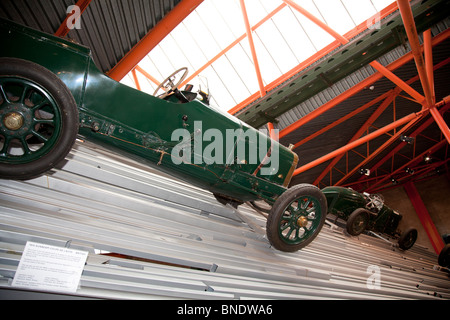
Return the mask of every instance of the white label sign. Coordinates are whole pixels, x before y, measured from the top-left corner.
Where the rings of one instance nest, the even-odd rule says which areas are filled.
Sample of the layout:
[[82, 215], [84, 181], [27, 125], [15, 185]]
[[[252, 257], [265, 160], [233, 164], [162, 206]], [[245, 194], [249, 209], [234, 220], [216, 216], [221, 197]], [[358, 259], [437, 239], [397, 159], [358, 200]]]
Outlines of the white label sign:
[[89, 252], [31, 242], [27, 242], [12, 283], [12, 286], [37, 290], [63, 292], [72, 293], [76, 292], [88, 254]]

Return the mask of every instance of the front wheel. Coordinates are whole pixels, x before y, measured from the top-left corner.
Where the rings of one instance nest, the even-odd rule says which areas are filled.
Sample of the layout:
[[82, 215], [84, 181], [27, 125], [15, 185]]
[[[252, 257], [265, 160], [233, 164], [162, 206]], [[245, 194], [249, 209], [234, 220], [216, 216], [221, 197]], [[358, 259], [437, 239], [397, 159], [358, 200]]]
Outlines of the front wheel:
[[63, 160], [72, 147], [78, 132], [78, 112], [75, 101], [71, 93], [64, 83], [53, 73], [47, 69], [32, 62], [14, 58], [0, 58], [0, 177], [8, 179], [28, 179], [39, 175], [52, 168], [59, 162]]
[[288, 252], [294, 252], [304, 247], [313, 241], [320, 231], [325, 221], [327, 213], [327, 204], [325, 196], [317, 187], [307, 184], [299, 184], [289, 189], [280, 196], [274, 204], [269, 214], [266, 226], [268, 239], [273, 247], [281, 251]]
[[402, 250], [407, 250], [411, 248], [417, 240], [418, 232], [416, 229], [412, 228], [411, 228], [406, 231], [402, 233], [400, 237], [398, 242], [399, 246]]
[[362, 208], [357, 208], [359, 209], [354, 210], [350, 216], [349, 217], [346, 224], [346, 229], [349, 234], [353, 236], [357, 236], [361, 234], [366, 228], [368, 224], [369, 220], [369, 216], [366, 210]]

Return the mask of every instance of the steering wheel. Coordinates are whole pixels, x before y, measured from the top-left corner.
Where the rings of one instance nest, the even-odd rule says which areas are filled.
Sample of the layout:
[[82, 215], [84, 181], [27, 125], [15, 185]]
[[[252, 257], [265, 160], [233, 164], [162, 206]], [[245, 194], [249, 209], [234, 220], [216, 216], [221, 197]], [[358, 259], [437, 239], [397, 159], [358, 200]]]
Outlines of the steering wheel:
[[[164, 98], [170, 94], [172, 92], [176, 90], [181, 83], [186, 77], [188, 72], [188, 68], [186, 67], [182, 67], [174, 72], [169, 76], [162, 82], [159, 85], [155, 91], [153, 95], [157, 96], [158, 91], [162, 89], [165, 92], [158, 96], [160, 99]], [[176, 82], [177, 77], [178, 77], [180, 72], [184, 72], [183, 73], [178, 81]]]

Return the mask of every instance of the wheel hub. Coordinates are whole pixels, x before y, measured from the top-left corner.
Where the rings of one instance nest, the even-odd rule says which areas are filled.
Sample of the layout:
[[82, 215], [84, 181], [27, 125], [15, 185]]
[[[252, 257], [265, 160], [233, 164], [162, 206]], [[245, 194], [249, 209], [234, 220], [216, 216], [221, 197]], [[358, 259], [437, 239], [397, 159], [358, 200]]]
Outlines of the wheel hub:
[[10, 112], [4, 117], [3, 122], [6, 128], [6, 129], [10, 130], [15, 131], [19, 129], [23, 126], [24, 122], [24, 118], [23, 117], [20, 113], [14, 112]]
[[300, 227], [306, 227], [308, 223], [308, 220], [306, 216], [300, 216], [297, 220], [297, 225]]
[[6, 134], [16, 138], [28, 133], [32, 123], [31, 109], [26, 106], [18, 103], [14, 103], [0, 110], [0, 131]]

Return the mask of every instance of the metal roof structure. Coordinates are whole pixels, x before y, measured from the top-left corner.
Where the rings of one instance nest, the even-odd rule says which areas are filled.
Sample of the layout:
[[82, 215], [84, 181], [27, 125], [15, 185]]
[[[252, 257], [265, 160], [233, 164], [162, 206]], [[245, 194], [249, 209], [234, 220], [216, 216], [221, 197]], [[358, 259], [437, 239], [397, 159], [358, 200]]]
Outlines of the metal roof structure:
[[[224, 3], [207, 0], [93, 0], [53, 0], [46, 2], [18, 0], [2, 0], [0, 4], [0, 16], [37, 29], [71, 39], [91, 48], [94, 60], [100, 69], [114, 79], [123, 81], [140, 89], [151, 88], [178, 67], [173, 58], [189, 64], [192, 79], [199, 77], [208, 78], [209, 86], [214, 97], [214, 85], [226, 87], [230, 97], [222, 101], [230, 113], [258, 128], [278, 128], [280, 142], [286, 145], [292, 144], [300, 160], [291, 184], [307, 182], [323, 187], [330, 185], [349, 186], [360, 191], [376, 192], [440, 174], [448, 174], [449, 112], [448, 84], [450, 41], [449, 0], [369, 1], [371, 8], [361, 20], [351, 12], [356, 4], [348, 0], [336, 1], [336, 6], [351, 23], [341, 29], [321, 7], [321, 1], [313, 0], [305, 2], [288, 0], [272, 1], [233, 1], [231, 6], [239, 11], [228, 12], [222, 7], [215, 8], [228, 28], [237, 28], [230, 33], [214, 32], [212, 17], [202, 16], [204, 7]], [[289, 38], [282, 22], [295, 16], [298, 38]], [[152, 54], [159, 50], [172, 59], [168, 62], [152, 61]], [[163, 42], [177, 44], [182, 53], [163, 51]], [[196, 36], [186, 27], [190, 20], [198, 22], [203, 19]], [[278, 52], [269, 50], [269, 44], [274, 44], [286, 54], [286, 59]], [[225, 84], [220, 76], [228, 73], [236, 79]], [[248, 63], [245, 67], [235, 64], [244, 53]], [[198, 42], [205, 50], [200, 53], [188, 43]], [[81, 16], [81, 26], [77, 29], [73, 14]], [[198, 63], [190, 55], [204, 55], [204, 59]], [[317, 31], [321, 36], [307, 38], [312, 30]], [[260, 62], [267, 57], [273, 62], [261, 66]], [[231, 93], [233, 84], [240, 93]], [[75, 4], [80, 11], [69, 10]], [[185, 45], [179, 37], [188, 37]], [[20, 184], [20, 188], [27, 188], [28, 184]], [[162, 69], [156, 73], [156, 64]]]
[[[32, 1], [20, 0], [18, 1], [1, 1], [0, 6], [0, 16], [30, 27], [49, 33], [67, 37], [92, 49], [93, 57], [98, 68], [104, 72], [108, 71], [112, 68], [165, 16], [178, 4], [181, 0], [170, 0], [148, 1], [143, 0], [131, 1], [112, 0], [90, 1], [82, 1], [76, 2], [69, 0], [45, 1]], [[78, 29], [75, 25], [72, 29], [68, 29], [66, 17], [69, 13], [76, 12], [68, 9], [75, 4], [81, 9], [78, 13], [82, 17], [82, 25]], [[69, 25], [76, 22], [69, 19]]]

